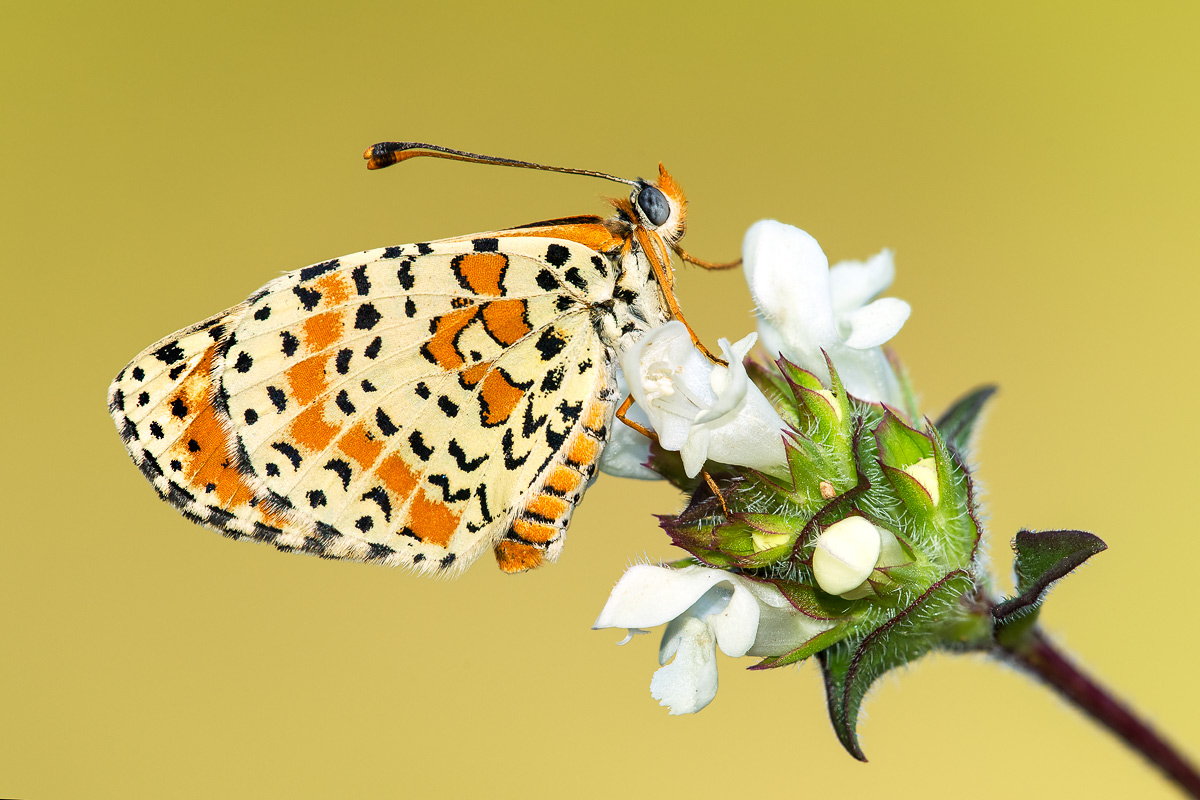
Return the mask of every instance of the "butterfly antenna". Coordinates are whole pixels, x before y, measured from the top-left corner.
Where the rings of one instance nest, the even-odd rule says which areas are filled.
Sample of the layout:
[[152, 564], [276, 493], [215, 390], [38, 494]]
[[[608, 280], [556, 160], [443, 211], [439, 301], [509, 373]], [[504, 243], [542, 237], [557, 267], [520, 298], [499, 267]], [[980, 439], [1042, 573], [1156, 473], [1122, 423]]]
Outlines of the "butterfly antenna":
[[637, 182], [596, 171], [550, 166], [517, 160], [488, 156], [461, 151], [430, 144], [415, 142], [381, 142], [373, 145], [365, 150], [363, 156], [368, 162], [368, 169], [381, 169], [409, 159], [423, 156], [440, 158], [475, 163], [524, 168], [596, 177], [633, 186], [638, 186]]

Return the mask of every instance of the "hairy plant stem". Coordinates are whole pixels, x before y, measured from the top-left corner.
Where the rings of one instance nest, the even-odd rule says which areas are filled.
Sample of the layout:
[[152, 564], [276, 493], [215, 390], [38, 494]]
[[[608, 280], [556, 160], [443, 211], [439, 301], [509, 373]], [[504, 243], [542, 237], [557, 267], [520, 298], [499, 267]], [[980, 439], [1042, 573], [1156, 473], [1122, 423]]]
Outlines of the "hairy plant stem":
[[1157, 733], [1145, 722], [1082, 671], [1069, 659], [1035, 626], [1031, 626], [1016, 642], [995, 644], [995, 654], [1034, 675], [1137, 751], [1192, 797], [1200, 799], [1200, 773], [1176, 748]]

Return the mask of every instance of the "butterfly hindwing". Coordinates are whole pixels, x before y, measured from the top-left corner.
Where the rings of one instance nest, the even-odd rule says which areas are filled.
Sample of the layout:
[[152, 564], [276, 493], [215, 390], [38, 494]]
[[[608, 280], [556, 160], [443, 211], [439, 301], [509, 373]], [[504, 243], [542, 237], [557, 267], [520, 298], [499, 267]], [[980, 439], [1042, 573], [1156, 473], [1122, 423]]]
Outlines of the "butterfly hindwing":
[[325, 262], [282, 276], [234, 309], [164, 340], [130, 363], [110, 389], [110, 405], [132, 455], [162, 495], [192, 518], [236, 537], [249, 536], [330, 557], [382, 561], [432, 571], [463, 568], [491, 546], [504, 569], [520, 570], [557, 556], [567, 522], [603, 447], [615, 402], [613, 355], [595, 331], [595, 306], [612, 298], [614, 271], [585, 245], [565, 240], [520, 235], [456, 240], [373, 250]]

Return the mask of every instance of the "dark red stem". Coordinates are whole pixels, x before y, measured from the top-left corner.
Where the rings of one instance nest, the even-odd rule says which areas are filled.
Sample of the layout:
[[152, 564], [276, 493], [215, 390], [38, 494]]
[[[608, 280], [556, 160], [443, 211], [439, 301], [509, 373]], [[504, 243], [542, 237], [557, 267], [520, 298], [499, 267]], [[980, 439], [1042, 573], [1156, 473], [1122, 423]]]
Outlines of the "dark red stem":
[[1200, 774], [1184, 756], [1121, 703], [1084, 673], [1035, 628], [1027, 633], [1019, 644], [1012, 647], [998, 646], [1002, 656], [1031, 673], [1055, 689], [1077, 707], [1110, 730], [1143, 756], [1192, 797], [1200, 799]]

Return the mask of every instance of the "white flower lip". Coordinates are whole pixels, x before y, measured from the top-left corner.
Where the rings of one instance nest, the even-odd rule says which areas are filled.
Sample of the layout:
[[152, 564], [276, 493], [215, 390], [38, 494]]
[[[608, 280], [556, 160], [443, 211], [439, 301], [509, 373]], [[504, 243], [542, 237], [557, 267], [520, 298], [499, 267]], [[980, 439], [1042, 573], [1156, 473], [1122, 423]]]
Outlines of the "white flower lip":
[[802, 230], [770, 219], [755, 223], [746, 234], [743, 247], [743, 267], [748, 285], [760, 313], [759, 330], [763, 346], [772, 357], [780, 354], [829, 383], [829, 372], [821, 351], [829, 354], [849, 394], [869, 402], [887, 402], [901, 407], [899, 382], [880, 347], [901, 329], [912, 309], [906, 302], [893, 298], [874, 299], [890, 285], [895, 274], [891, 251], [883, 251], [864, 262], [841, 262], [830, 269], [826, 256], [814, 238]]
[[716, 658], [717, 647], [728, 656], [784, 654], [831, 626], [831, 622], [813, 619], [796, 612], [777, 589], [724, 571], [697, 566], [675, 569], [646, 565], [631, 566], [615, 587], [592, 629], [615, 627], [633, 630], [667, 624], [658, 656], [661, 666], [651, 681], [651, 694], [674, 714], [696, 713], [714, 699], [718, 686]]
[[835, 523], [824, 530], [818, 538], [813, 552], [812, 565], [814, 576], [821, 589], [830, 594], [841, 595], [851, 592], [863, 584], [875, 568], [881, 554], [882, 542], [879, 530], [864, 518], [852, 516]]
[[707, 459], [769, 472], [786, 474], [786, 453], [782, 442], [786, 425], [758, 388], [748, 379], [743, 360], [757, 338], [753, 333], [731, 345], [725, 338], [718, 341], [729, 368], [715, 365], [696, 348], [684, 323], [674, 320], [650, 332], [622, 353], [620, 362], [631, 393], [651, 423], [663, 448], [680, 452], [688, 477], [696, 476]]

